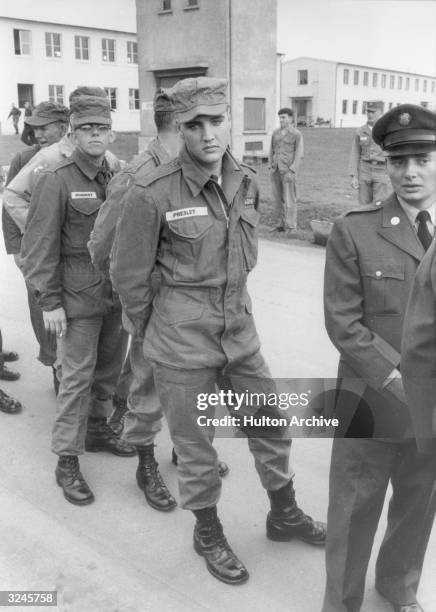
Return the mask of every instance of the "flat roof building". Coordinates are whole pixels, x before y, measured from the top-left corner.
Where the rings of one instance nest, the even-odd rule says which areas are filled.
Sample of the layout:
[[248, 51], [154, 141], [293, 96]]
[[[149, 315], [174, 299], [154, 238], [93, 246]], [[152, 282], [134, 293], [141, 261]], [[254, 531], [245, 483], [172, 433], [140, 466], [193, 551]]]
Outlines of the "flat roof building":
[[[122, 131], [139, 131], [139, 107], [138, 60], [134, 2], [127, 0], [124, 10], [118, 15], [107, 6], [104, 14], [90, 1], [78, 0], [73, 4], [64, 0], [39, 0], [33, 3], [21, 0], [8, 3], [2, 3], [0, 9], [0, 52], [2, 59], [2, 85], [0, 89], [0, 124], [2, 133], [13, 133], [12, 121], [7, 119], [13, 101], [22, 109], [26, 100], [34, 105], [44, 100], [58, 101], [67, 105], [70, 92], [79, 86], [86, 85], [105, 87], [112, 104], [114, 129]], [[116, 23], [118, 29], [109, 26]]]
[[411, 103], [434, 108], [436, 99], [436, 76], [426, 75], [348, 63], [331, 61], [308, 57], [299, 57], [282, 63], [281, 72], [281, 101], [283, 105], [290, 105], [296, 112], [298, 117], [297, 122], [309, 125], [322, 121], [329, 122], [334, 127], [356, 127], [366, 122], [366, 100], [383, 100], [385, 112], [394, 106], [404, 103]]
[[204, 75], [228, 79], [230, 88], [230, 105], [232, 124], [232, 149], [238, 157], [264, 155], [268, 152], [270, 134], [275, 127], [277, 107], [276, 99], [278, 66], [276, 47], [276, 23], [277, 13], [276, 0], [218, 0], [136, 0], [137, 12], [139, 79], [141, 106], [141, 149], [155, 133], [152, 110], [152, 101], [156, 87], [170, 86], [180, 79]]

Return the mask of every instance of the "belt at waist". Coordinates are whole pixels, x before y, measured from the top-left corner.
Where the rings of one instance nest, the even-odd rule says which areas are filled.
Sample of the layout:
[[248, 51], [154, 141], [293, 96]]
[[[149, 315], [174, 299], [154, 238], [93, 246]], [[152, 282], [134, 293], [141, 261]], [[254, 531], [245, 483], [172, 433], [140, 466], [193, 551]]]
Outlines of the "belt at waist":
[[385, 165], [385, 161], [370, 160], [366, 160], [362, 159], [362, 163], [370, 165], [384, 167]]

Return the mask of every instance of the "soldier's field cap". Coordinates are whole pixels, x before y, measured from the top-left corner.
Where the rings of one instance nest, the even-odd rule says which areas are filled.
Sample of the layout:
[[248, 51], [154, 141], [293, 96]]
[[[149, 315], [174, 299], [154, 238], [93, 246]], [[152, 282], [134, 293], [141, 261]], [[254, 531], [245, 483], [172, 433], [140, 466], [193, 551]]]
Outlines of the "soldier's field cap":
[[370, 100], [372, 101], [367, 101], [366, 111], [375, 111], [379, 110], [383, 112], [384, 108], [384, 102], [379, 100]]
[[89, 124], [111, 125], [111, 109], [109, 101], [107, 98], [92, 96], [77, 96], [70, 106], [70, 121], [74, 129], [82, 125]]
[[167, 89], [161, 88], [156, 90], [153, 103], [153, 108], [155, 112], [174, 112], [174, 106], [170, 97]]
[[190, 121], [197, 116], [202, 115], [216, 116], [226, 113], [228, 106], [227, 81], [223, 79], [203, 77], [184, 79], [178, 82], [168, 91], [173, 103], [178, 123], [184, 123]]
[[107, 95], [104, 89], [100, 87], [80, 86], [71, 92], [69, 96], [69, 102], [70, 106], [78, 97], [84, 96], [83, 95], [100, 97], [107, 98]]
[[422, 151], [436, 148], [436, 113], [428, 109], [421, 106], [409, 104], [402, 104], [390, 110], [377, 120], [372, 129], [372, 135], [375, 142], [389, 155], [398, 155]]
[[44, 101], [37, 105], [32, 112], [30, 117], [26, 118], [25, 123], [34, 127], [42, 126], [57, 122], [68, 122], [69, 118], [69, 109], [61, 104], [47, 101]]

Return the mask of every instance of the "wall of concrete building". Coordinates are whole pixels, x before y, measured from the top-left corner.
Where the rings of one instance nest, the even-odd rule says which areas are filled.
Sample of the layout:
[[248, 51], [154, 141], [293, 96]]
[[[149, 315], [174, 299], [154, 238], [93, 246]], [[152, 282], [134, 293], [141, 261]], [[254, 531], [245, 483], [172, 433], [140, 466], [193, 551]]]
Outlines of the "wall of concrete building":
[[[68, 94], [79, 85], [87, 85], [117, 88], [117, 108], [113, 115], [114, 130], [123, 131], [139, 131], [139, 110], [130, 110], [129, 105], [129, 89], [138, 89], [138, 65], [127, 61], [127, 41], [136, 41], [136, 34], [75, 26], [0, 17], [0, 52], [2, 59], [2, 86], [0, 90], [0, 113], [1, 129], [3, 133], [13, 133], [12, 123], [7, 117], [12, 102], [17, 103], [17, 83], [33, 84], [34, 103], [49, 99], [49, 85], [61, 85], [64, 89], [64, 103], [68, 105]], [[29, 30], [31, 34], [31, 53], [27, 55], [15, 55], [13, 29]], [[45, 47], [45, 32], [60, 33], [62, 44], [61, 57], [47, 57]], [[90, 40], [90, 56], [88, 61], [75, 59], [74, 35], [87, 36]], [[101, 42], [102, 38], [116, 39], [116, 62], [102, 62]]]
[[188, 75], [189, 69], [197, 68], [199, 73], [225, 78], [228, 74], [228, 0], [217, 2], [209, 0], [201, 0], [197, 8], [189, 6], [187, 0], [171, 0], [171, 10], [167, 11], [162, 10], [163, 4], [161, 0], [136, 0], [139, 63], [140, 67], [139, 82], [142, 103], [141, 110], [141, 149], [155, 134], [152, 106], [154, 93], [162, 77], [164, 85], [171, 85], [171, 82]]
[[[197, 7], [190, 7], [187, 0], [171, 0], [171, 10], [163, 11], [163, 1], [137, 0], [137, 25], [140, 72], [139, 79], [142, 103], [140, 149], [155, 135], [152, 106], [154, 92], [159, 83], [166, 87], [182, 77], [203, 75], [228, 78], [230, 85], [232, 132], [232, 149], [239, 158], [246, 153], [247, 143], [255, 143], [257, 155], [266, 155], [269, 144], [269, 137], [274, 126], [276, 107], [277, 56], [276, 51], [276, 0], [267, 3], [263, 0], [199, 0]], [[244, 98], [265, 98], [265, 125], [259, 130], [244, 130]]]
[[[246, 0], [232, 0], [231, 5], [231, 65], [233, 150], [238, 157], [255, 155], [264, 156], [268, 153], [271, 133], [276, 126], [276, 84], [277, 62], [276, 37], [277, 10], [276, 2], [268, 2], [266, 7], [265, 0], [250, 0], [248, 10]], [[244, 129], [244, 98], [256, 98], [265, 100], [265, 129], [248, 130]], [[247, 143], [256, 143], [256, 148], [252, 151], [247, 147]]]
[[[436, 97], [436, 77], [432, 76], [388, 70], [349, 64], [339, 64], [337, 68], [336, 121], [337, 127], [353, 127], [358, 126], [366, 122], [366, 115], [362, 112], [363, 108], [362, 103], [368, 100], [382, 100], [385, 104], [385, 111], [399, 104], [408, 103], [422, 105], [427, 105], [434, 108]], [[349, 72], [349, 84], [344, 84], [344, 72], [347, 68]], [[359, 71], [359, 81], [357, 85], [354, 84], [354, 70]], [[348, 101], [346, 115], [342, 111], [342, 103], [344, 99]], [[364, 85], [364, 72], [368, 72], [368, 85]], [[357, 101], [357, 114], [353, 113], [353, 101]], [[386, 75], [386, 86], [382, 87], [382, 75]], [[373, 86], [373, 75], [377, 75], [377, 85]], [[406, 89], [406, 79], [410, 79], [409, 84], [409, 89]], [[390, 86], [391, 76], [394, 81], [394, 87]], [[426, 91], [424, 91], [424, 82], [427, 82]], [[399, 88], [399, 79], [403, 79]], [[415, 88], [415, 81], [419, 83]]]
[[[297, 113], [300, 100], [307, 100], [307, 107], [306, 122], [316, 122], [317, 118], [333, 123], [335, 114], [335, 94], [336, 62], [305, 57], [293, 59], [282, 63], [282, 87], [281, 100], [282, 106], [290, 106]], [[308, 75], [307, 84], [300, 84], [298, 78], [299, 70], [307, 70]]]

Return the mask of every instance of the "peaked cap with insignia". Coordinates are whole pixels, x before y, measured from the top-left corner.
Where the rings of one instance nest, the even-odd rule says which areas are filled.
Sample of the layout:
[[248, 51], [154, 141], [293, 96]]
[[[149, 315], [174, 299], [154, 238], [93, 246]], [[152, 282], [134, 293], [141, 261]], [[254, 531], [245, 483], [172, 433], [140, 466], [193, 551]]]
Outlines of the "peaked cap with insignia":
[[372, 135], [375, 142], [385, 151], [387, 155], [397, 155], [436, 149], [436, 113], [428, 109], [421, 106], [409, 104], [403, 104], [393, 108], [377, 120], [372, 129]]

